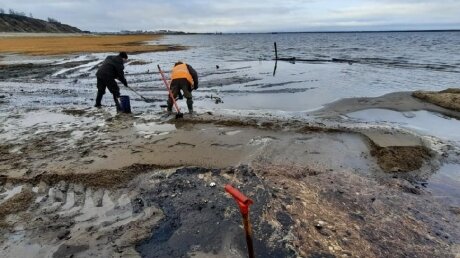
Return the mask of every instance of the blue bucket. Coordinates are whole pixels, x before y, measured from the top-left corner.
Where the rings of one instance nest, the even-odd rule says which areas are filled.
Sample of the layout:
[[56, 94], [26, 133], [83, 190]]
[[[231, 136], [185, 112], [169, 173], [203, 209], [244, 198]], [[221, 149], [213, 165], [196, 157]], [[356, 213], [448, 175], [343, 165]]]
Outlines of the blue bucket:
[[121, 96], [120, 97], [120, 104], [121, 112], [126, 113], [131, 113], [130, 99], [129, 96], [123, 95]]

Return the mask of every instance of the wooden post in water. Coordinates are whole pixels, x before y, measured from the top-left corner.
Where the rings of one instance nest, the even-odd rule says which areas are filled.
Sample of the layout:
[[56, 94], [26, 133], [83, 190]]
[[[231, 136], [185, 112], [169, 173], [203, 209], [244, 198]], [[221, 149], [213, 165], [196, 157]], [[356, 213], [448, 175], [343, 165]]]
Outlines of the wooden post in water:
[[274, 42], [275, 56], [275, 60], [278, 60], [277, 47], [277, 46], [276, 42]]
[[277, 67], [278, 56], [277, 51], [277, 46], [276, 42], [274, 42], [275, 56], [275, 64], [273, 74], [273, 76], [275, 76]]

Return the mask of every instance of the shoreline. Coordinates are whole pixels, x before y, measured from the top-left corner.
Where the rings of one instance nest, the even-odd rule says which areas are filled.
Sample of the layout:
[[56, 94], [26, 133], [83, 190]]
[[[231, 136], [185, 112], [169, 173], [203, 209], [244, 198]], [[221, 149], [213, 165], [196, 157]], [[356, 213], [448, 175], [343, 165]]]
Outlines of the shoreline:
[[[176, 120], [171, 116], [166, 118], [157, 106], [140, 107], [141, 113], [115, 115], [111, 106], [96, 109], [88, 107], [90, 87], [71, 92], [81, 78], [87, 78], [95, 68], [96, 60], [84, 59], [30, 66], [22, 64], [6, 65], [4, 71], [5, 87], [1, 89], [0, 107], [6, 112], [1, 113], [0, 142], [0, 247], [6, 257], [78, 255], [83, 256], [139, 256], [155, 253], [161, 255], [216, 257], [245, 257], [245, 247], [240, 228], [240, 217], [233, 200], [224, 193], [223, 186], [229, 182], [256, 201], [251, 210], [255, 240], [256, 252], [266, 257], [326, 256], [353, 257], [409, 256], [426, 257], [456, 257], [460, 252], [460, 214], [458, 172], [460, 165], [460, 143], [396, 124], [354, 119], [350, 113], [372, 109], [387, 109], [404, 113], [409, 120], [416, 116], [414, 112], [427, 110], [459, 119], [460, 112], [449, 110], [413, 97], [411, 92], [396, 92], [374, 98], [347, 98], [329, 104], [322, 108], [293, 118], [270, 114], [226, 115], [202, 112]], [[66, 78], [66, 69], [82, 69], [75, 78]]]

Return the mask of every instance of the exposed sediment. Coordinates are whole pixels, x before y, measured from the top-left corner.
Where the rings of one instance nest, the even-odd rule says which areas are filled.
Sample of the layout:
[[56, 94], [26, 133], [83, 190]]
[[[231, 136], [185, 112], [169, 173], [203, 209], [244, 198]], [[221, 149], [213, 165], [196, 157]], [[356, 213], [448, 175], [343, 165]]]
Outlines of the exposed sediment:
[[451, 88], [441, 91], [437, 92], [423, 91], [415, 91], [412, 95], [417, 98], [439, 106], [448, 109], [460, 112], [460, 88]]

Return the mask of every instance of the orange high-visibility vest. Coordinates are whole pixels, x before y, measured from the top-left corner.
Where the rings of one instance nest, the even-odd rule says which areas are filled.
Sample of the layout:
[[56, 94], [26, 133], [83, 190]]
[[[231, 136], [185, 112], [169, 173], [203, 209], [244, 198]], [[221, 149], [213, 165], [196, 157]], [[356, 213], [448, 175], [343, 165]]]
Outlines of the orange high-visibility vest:
[[181, 64], [174, 67], [173, 67], [171, 75], [171, 80], [177, 79], [184, 78], [188, 80], [192, 86], [192, 90], [194, 87], [194, 82], [192, 77], [188, 69], [186, 64]]

